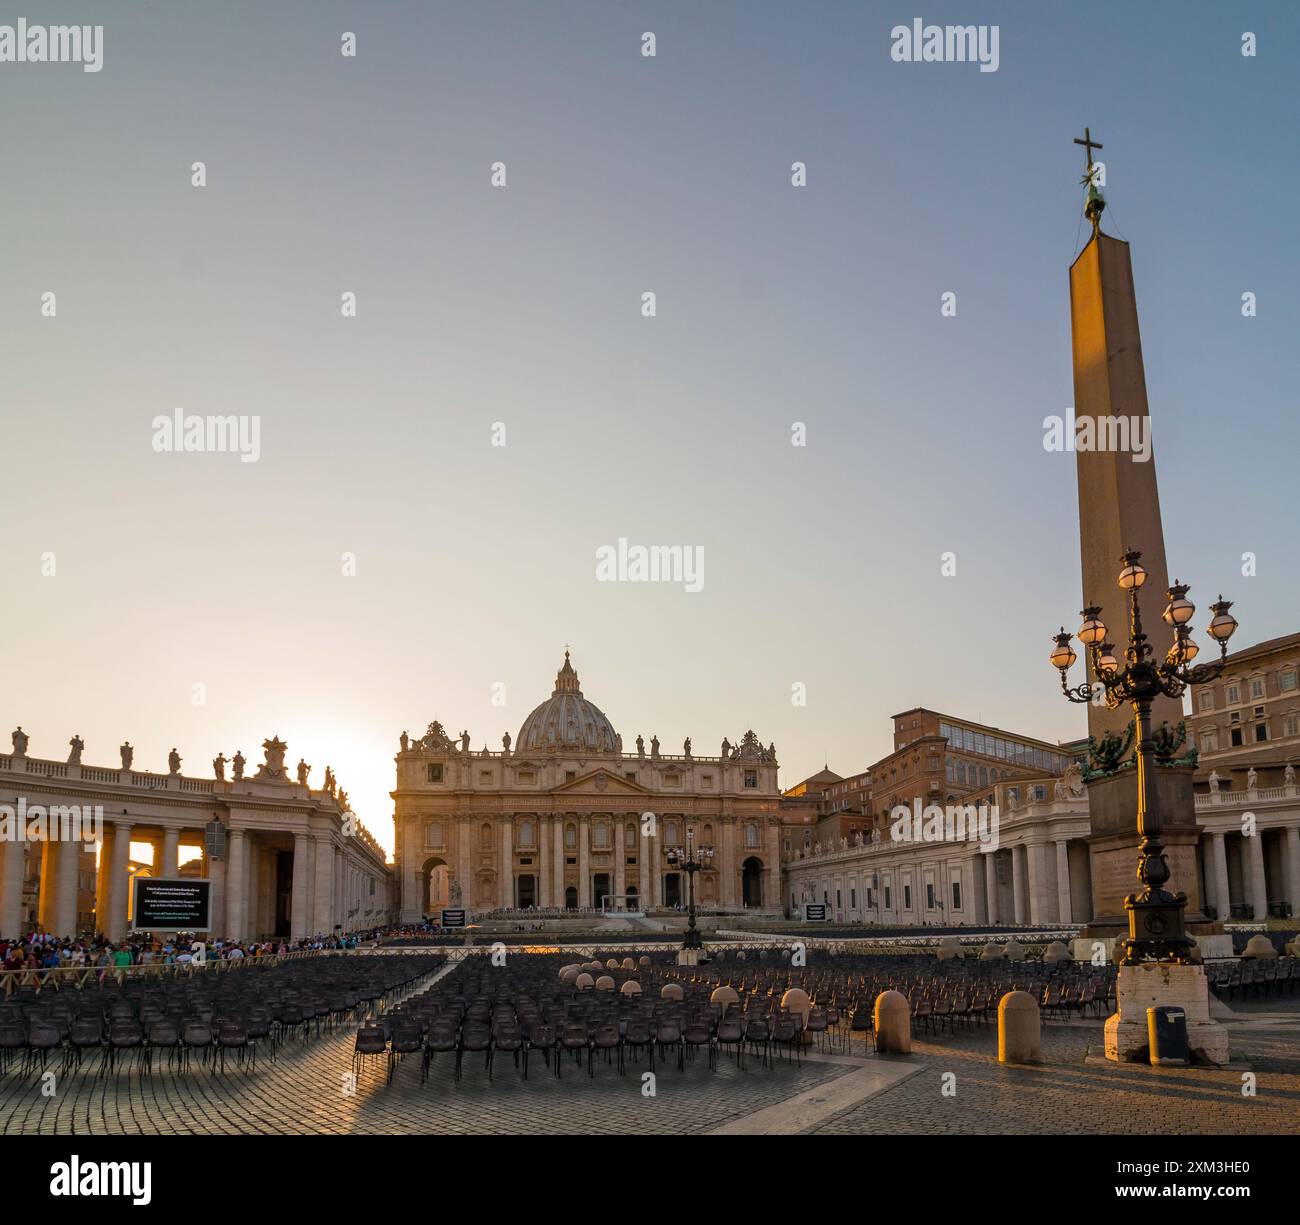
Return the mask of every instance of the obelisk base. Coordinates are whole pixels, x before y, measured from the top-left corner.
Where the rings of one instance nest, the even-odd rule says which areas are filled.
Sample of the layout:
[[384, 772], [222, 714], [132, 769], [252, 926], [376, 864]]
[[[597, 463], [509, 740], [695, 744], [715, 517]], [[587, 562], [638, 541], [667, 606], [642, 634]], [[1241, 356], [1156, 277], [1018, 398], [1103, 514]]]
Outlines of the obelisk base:
[[1208, 983], [1202, 966], [1152, 962], [1133, 965], [1121, 965], [1118, 970], [1117, 991], [1118, 1010], [1105, 1023], [1105, 1054], [1108, 1059], [1119, 1062], [1148, 1061], [1150, 1053], [1147, 1008], [1166, 1006], [1178, 1007], [1185, 1010], [1190, 1052], [1195, 1063], [1226, 1065], [1229, 1061], [1229, 1036], [1226, 1027], [1210, 1019]]

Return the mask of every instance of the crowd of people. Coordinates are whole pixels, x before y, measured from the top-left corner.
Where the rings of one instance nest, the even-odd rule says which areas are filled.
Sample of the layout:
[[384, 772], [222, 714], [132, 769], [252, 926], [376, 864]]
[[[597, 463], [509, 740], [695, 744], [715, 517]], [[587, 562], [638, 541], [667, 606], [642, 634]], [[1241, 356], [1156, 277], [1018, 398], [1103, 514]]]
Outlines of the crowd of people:
[[37, 972], [61, 969], [99, 969], [103, 971], [153, 965], [176, 965], [181, 967], [213, 960], [236, 960], [284, 955], [292, 952], [355, 949], [373, 939], [374, 933], [343, 933], [291, 940], [285, 938], [263, 941], [235, 941], [206, 935], [175, 933], [135, 933], [127, 940], [112, 942], [102, 934], [62, 937], [36, 929], [21, 937], [0, 937], [0, 970]]

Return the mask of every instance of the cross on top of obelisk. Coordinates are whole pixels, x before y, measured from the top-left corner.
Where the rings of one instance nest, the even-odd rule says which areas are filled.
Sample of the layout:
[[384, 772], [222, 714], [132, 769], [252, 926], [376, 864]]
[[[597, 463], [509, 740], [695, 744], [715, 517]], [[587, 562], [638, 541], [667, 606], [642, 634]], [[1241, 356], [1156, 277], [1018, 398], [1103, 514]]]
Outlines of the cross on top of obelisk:
[[1093, 150], [1103, 148], [1102, 143], [1091, 140], [1090, 127], [1085, 127], [1085, 135], [1084, 139], [1074, 138], [1074, 144], [1085, 146], [1086, 163], [1085, 174], [1081, 182], [1087, 186], [1087, 199], [1084, 212], [1092, 224], [1094, 235], [1098, 234], [1100, 217], [1106, 206], [1105, 202], [1096, 180]]
[[1085, 137], [1082, 139], [1075, 137], [1073, 143], [1084, 146], [1086, 151], [1086, 170], [1090, 172], [1094, 163], [1092, 155], [1093, 148], [1100, 149], [1104, 148], [1100, 142], [1092, 142], [1089, 127], [1085, 127]]

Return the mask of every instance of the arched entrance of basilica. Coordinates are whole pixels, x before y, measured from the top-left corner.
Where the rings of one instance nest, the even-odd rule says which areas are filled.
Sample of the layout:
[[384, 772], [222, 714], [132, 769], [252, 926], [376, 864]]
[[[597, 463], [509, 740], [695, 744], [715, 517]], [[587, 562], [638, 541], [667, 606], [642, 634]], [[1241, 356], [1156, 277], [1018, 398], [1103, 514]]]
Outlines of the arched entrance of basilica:
[[758, 908], [763, 905], [762, 892], [763, 863], [758, 858], [751, 856], [745, 860], [742, 866], [742, 897], [743, 905], [747, 908]]
[[432, 856], [425, 861], [421, 869], [421, 907], [423, 915], [435, 915], [443, 908], [450, 906], [450, 872], [445, 860], [437, 856]]

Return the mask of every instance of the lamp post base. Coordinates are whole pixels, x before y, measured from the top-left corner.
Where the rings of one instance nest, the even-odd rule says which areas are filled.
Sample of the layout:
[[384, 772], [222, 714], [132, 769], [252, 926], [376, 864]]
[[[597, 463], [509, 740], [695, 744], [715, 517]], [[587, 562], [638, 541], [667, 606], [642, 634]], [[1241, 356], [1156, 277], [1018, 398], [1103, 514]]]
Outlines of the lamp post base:
[[1116, 988], [1118, 1010], [1105, 1023], [1105, 1054], [1108, 1059], [1120, 1062], [1149, 1061], [1150, 1044], [1147, 1008], [1169, 1006], [1185, 1010], [1189, 1045], [1194, 1062], [1221, 1066], [1229, 1063], [1229, 1036], [1226, 1027], [1210, 1019], [1208, 985], [1203, 966], [1168, 962], [1145, 962], [1140, 964], [1122, 964], [1119, 968]]

